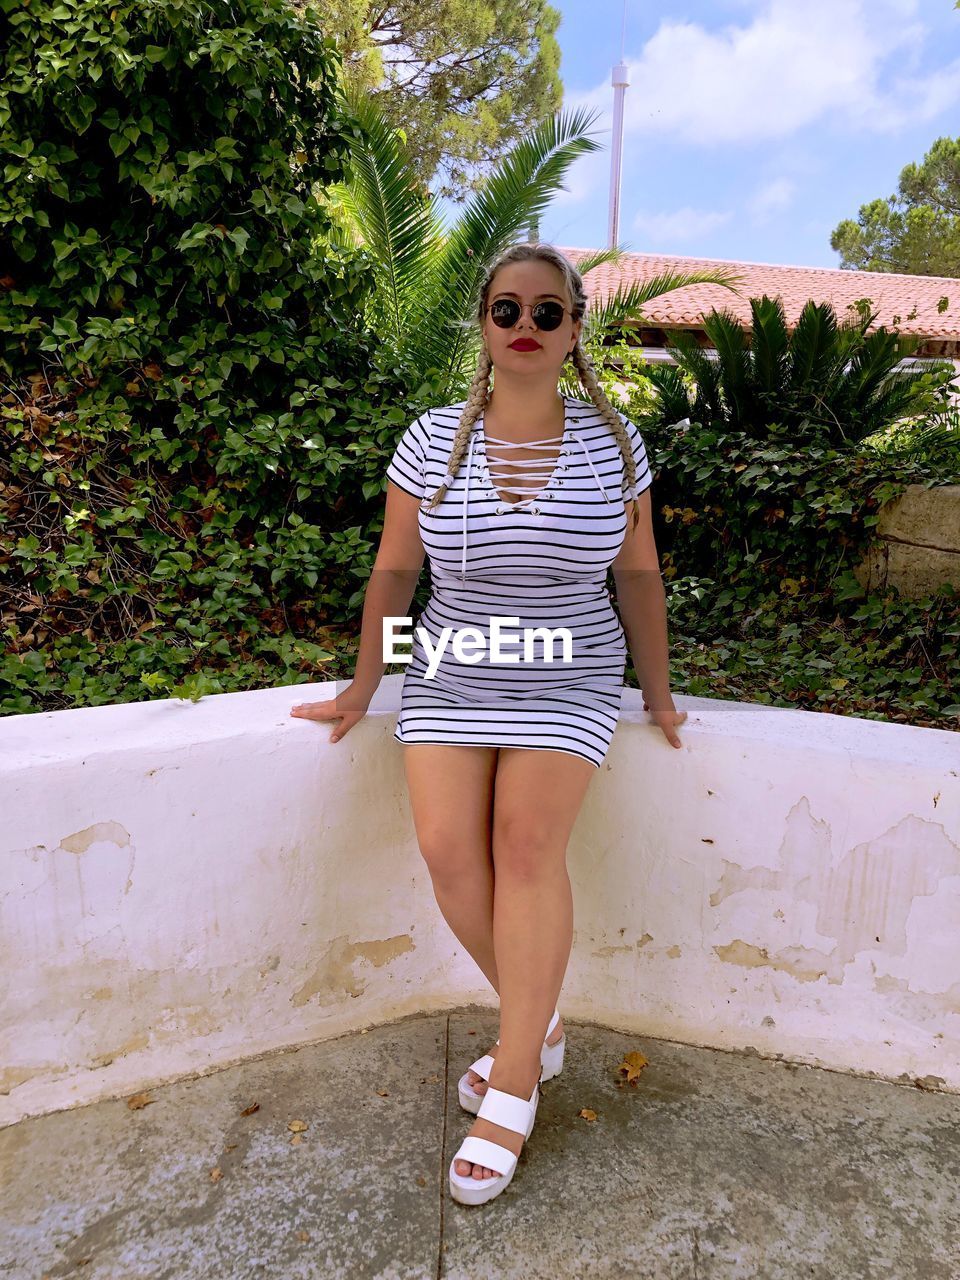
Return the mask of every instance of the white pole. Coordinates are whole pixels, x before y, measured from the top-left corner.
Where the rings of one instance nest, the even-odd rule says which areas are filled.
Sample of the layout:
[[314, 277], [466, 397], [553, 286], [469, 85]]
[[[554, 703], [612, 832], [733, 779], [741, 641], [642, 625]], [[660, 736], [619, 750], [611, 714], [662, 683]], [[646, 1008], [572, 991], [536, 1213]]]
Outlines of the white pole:
[[612, 84], [614, 88], [614, 107], [609, 206], [608, 247], [615, 247], [618, 238], [623, 139], [623, 110], [625, 90], [629, 83], [629, 72], [624, 60], [626, 14], [626, 0], [624, 0], [621, 42], [621, 60], [612, 70]]
[[613, 67], [612, 82], [615, 91], [611, 166], [608, 247], [614, 247], [617, 241], [619, 222], [623, 135], [623, 95], [628, 83], [628, 68], [622, 63]]

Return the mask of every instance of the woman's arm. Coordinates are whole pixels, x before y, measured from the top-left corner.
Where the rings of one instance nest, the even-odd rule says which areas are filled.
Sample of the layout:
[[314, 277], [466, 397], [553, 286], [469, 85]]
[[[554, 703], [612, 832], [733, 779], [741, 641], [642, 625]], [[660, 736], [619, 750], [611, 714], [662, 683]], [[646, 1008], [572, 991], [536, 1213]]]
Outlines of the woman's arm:
[[333, 698], [294, 706], [289, 715], [308, 720], [340, 720], [330, 737], [331, 742], [340, 740], [364, 716], [385, 671], [384, 650], [384, 617], [406, 616], [425, 556], [418, 525], [419, 499], [390, 481], [388, 485], [384, 526], [376, 560], [364, 594], [359, 650], [353, 679], [345, 691]]
[[379, 685], [387, 665], [383, 658], [385, 617], [405, 616], [414, 594], [425, 556], [418, 523], [419, 500], [392, 482], [388, 482], [383, 530], [376, 559], [365, 591], [359, 649], [353, 680], [354, 689], [371, 698]]
[[626, 503], [627, 529], [621, 549], [611, 566], [616, 586], [617, 605], [640, 686], [649, 705], [672, 699], [669, 686], [669, 650], [665, 593], [652, 526], [651, 487], [639, 495], [640, 518], [636, 528], [632, 528], [632, 503]]

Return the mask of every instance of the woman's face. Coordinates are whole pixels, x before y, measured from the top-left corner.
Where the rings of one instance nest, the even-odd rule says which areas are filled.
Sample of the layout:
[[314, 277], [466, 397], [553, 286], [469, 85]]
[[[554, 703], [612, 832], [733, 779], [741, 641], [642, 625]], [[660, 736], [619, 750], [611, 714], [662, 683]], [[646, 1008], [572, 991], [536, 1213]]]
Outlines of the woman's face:
[[[549, 374], [556, 379], [566, 358], [578, 339], [583, 320], [572, 321], [570, 314], [570, 300], [566, 293], [563, 276], [555, 266], [542, 260], [529, 260], [509, 264], [499, 269], [489, 287], [486, 302], [488, 308], [499, 298], [510, 297], [522, 306], [522, 313], [511, 328], [499, 328], [492, 320], [488, 309], [483, 318], [482, 331], [485, 345], [494, 366], [512, 371]], [[532, 317], [532, 307], [537, 301], [558, 301], [566, 310], [559, 328], [549, 331], [539, 330]], [[532, 341], [539, 345], [525, 350], [510, 345], [523, 340]]]

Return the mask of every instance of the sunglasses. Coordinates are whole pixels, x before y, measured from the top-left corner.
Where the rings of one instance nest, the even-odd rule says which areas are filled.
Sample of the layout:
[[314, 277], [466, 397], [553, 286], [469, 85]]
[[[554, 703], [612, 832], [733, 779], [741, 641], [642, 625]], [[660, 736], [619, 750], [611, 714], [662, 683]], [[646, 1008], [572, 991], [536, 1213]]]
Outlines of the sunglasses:
[[[554, 331], [562, 322], [567, 309], [558, 302], [547, 300], [534, 304], [531, 311], [533, 321], [540, 331]], [[516, 300], [505, 298], [496, 301], [486, 307], [494, 324], [501, 328], [512, 328], [522, 314], [523, 308]]]

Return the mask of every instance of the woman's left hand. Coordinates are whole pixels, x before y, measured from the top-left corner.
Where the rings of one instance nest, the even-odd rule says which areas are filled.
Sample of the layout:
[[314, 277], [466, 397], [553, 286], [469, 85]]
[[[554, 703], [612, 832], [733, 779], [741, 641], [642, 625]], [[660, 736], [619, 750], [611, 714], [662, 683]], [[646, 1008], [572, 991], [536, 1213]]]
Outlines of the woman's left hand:
[[676, 730], [676, 726], [682, 723], [689, 715], [686, 711], [678, 712], [674, 705], [672, 697], [668, 694], [665, 698], [648, 698], [644, 695], [643, 709], [650, 712], [652, 719], [661, 729], [668, 740], [671, 746], [678, 748], [682, 745]]

